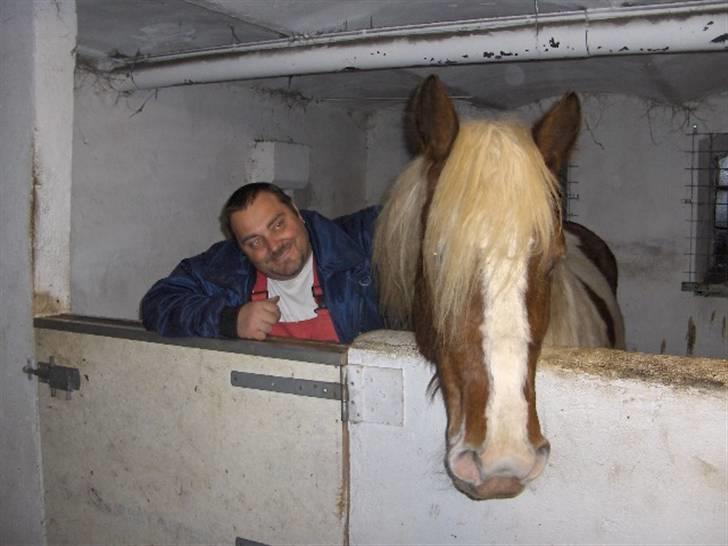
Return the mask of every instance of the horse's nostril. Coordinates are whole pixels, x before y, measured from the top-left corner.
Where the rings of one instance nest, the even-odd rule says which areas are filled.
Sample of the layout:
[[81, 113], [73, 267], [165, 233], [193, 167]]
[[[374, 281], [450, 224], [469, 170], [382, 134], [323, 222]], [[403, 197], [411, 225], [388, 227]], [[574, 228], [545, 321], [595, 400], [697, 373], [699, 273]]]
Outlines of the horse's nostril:
[[542, 443], [535, 448], [536, 450], [537, 455], [542, 456], [548, 458], [550, 454], [550, 444], [548, 440], [544, 439], [543, 439]]
[[543, 440], [535, 449], [535, 460], [534, 465], [524, 480], [525, 483], [533, 480], [539, 476], [543, 471], [548, 461], [550, 453], [550, 443], [544, 438]]
[[466, 450], [461, 452], [451, 459], [449, 465], [451, 471], [456, 478], [465, 482], [476, 485], [481, 482], [481, 473], [479, 460], [476, 453], [471, 450]]

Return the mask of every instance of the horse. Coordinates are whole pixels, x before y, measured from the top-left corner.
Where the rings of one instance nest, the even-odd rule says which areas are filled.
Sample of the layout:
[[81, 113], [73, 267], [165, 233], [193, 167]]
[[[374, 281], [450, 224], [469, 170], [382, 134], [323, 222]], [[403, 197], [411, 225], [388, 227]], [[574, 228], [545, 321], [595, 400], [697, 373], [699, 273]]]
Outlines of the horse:
[[380, 293], [381, 309], [392, 325], [413, 328], [417, 346], [424, 357], [435, 364], [435, 377], [444, 399], [447, 416], [445, 468], [457, 489], [474, 499], [513, 498], [544, 471], [551, 447], [541, 430], [536, 409], [535, 372], [542, 345], [624, 347], [624, 326], [616, 297], [618, 276], [616, 261], [607, 244], [586, 227], [562, 220], [557, 174], [567, 162], [581, 125], [581, 106], [576, 93], [565, 94], [532, 128], [506, 121], [461, 122], [444, 86], [436, 76], [430, 76], [415, 91], [408, 106], [408, 119], [418, 155], [400, 174], [384, 203], [375, 231], [373, 262]]

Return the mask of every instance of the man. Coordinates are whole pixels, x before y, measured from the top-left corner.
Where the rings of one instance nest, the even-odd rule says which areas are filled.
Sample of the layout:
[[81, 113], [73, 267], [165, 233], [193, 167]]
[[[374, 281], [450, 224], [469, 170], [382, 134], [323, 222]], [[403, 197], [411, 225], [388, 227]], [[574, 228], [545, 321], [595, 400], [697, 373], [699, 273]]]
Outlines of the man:
[[267, 183], [252, 183], [239, 188], [228, 200], [223, 211], [223, 222], [231, 238], [214, 245], [204, 253], [182, 261], [169, 276], [155, 283], [142, 300], [141, 313], [145, 327], [167, 336], [237, 337], [262, 340], [272, 335], [348, 343], [362, 332], [382, 327], [370, 263], [373, 234], [378, 208], [372, 207], [332, 221], [313, 211], [299, 211], [288, 195], [275, 185]]

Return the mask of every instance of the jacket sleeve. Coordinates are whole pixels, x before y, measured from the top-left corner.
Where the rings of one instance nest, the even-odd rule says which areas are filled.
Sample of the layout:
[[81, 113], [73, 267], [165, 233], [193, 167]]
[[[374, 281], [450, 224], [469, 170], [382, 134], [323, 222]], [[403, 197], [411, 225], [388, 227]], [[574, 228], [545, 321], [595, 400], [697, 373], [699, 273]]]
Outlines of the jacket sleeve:
[[[334, 220], [337, 225], [348, 234], [351, 239], [356, 242], [359, 250], [366, 258], [355, 279], [357, 285], [354, 291], [355, 297], [348, 304], [349, 308], [348, 315], [353, 316], [354, 320], [350, 323], [347, 331], [343, 333], [342, 342], [351, 343], [356, 336], [364, 332], [385, 327], [384, 322], [379, 310], [377, 287], [371, 267], [374, 234], [377, 220], [382, 207], [373, 206]], [[351, 313], [351, 309], [358, 309], [358, 312]]]
[[221, 337], [220, 324], [222, 311], [232, 309], [226, 306], [226, 299], [224, 291], [203, 277], [200, 272], [202, 268], [203, 255], [183, 260], [172, 272], [169, 276], [156, 282], [144, 296], [141, 303], [141, 314], [143, 323], [146, 329], [156, 331], [164, 336], [173, 337], [188, 336]]

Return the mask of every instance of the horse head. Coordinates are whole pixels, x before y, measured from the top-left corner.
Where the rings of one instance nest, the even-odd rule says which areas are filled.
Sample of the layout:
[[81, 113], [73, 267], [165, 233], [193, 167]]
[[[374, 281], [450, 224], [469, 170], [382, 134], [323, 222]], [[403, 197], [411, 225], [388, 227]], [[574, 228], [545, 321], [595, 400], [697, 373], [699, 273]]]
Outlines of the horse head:
[[461, 122], [441, 81], [432, 75], [419, 86], [410, 104], [409, 115], [419, 154], [396, 183], [381, 216], [374, 249], [384, 309], [401, 322], [411, 321], [420, 352], [435, 365], [448, 416], [446, 467], [456, 487], [475, 500], [516, 496], [543, 471], [551, 447], [542, 433], [536, 409], [535, 372], [550, 313], [551, 272], [564, 253], [564, 237], [561, 227], [559, 190], [556, 174], [567, 160], [580, 126], [580, 105], [575, 93], [564, 96], [531, 129], [503, 122]]

